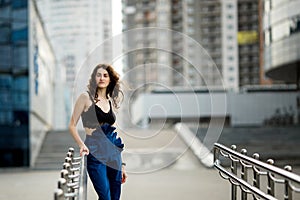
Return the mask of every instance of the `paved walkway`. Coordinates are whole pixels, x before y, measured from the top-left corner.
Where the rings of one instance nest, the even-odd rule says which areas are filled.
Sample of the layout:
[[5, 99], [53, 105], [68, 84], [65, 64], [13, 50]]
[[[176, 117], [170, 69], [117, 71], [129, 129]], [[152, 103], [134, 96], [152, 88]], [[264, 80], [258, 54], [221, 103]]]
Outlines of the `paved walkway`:
[[[122, 200], [137, 200], [141, 199], [146, 200], [161, 200], [170, 199], [174, 200], [185, 199], [212, 199], [229, 199], [229, 184], [220, 178], [216, 170], [205, 168], [185, 145], [177, 134], [171, 129], [136, 130], [132, 129], [124, 131], [125, 133], [122, 137], [126, 145], [126, 149], [123, 155], [123, 159], [127, 162], [128, 180], [123, 186], [122, 193]], [[53, 192], [59, 176], [59, 171], [55, 170], [48, 170], [9, 169], [5, 170], [0, 170], [0, 185], [1, 191], [0, 196], [0, 200], [12, 199], [17, 200], [53, 199]], [[88, 199], [97, 199], [96, 195], [90, 183], [88, 184]]]
[[[221, 178], [216, 170], [212, 168], [207, 168], [203, 166], [177, 133], [171, 128], [160, 129], [154, 127], [149, 130], [145, 129], [138, 130], [136, 129], [123, 130], [119, 131], [126, 145], [125, 151], [123, 153], [123, 160], [127, 162], [128, 180], [123, 186], [122, 193], [122, 200], [165, 200], [170, 199], [175, 200], [204, 199], [217, 200], [230, 199], [230, 187], [229, 183]], [[59, 170], [42, 169], [0, 169], [0, 185], [1, 191], [0, 196], [0, 200], [14, 199], [15, 200], [28, 200], [53, 199], [53, 194], [59, 175]], [[90, 182], [88, 183], [88, 199], [97, 199], [96, 195]], [[295, 168], [295, 172], [299, 173], [299, 168]]]
[[[225, 181], [221, 180], [216, 170], [205, 168], [188, 148], [179, 135], [177, 135], [173, 129], [166, 129], [152, 128], [154, 129], [142, 131], [130, 130], [125, 131], [126, 135], [124, 141], [127, 147], [122, 158], [127, 162], [127, 169], [129, 173], [128, 181], [123, 187], [122, 200], [129, 200], [141, 199], [145, 200], [160, 200], [170, 199], [174, 200], [191, 199], [209, 199], [213, 200], [222, 199], [229, 199], [229, 184]], [[213, 191], [219, 191], [217, 193]]]

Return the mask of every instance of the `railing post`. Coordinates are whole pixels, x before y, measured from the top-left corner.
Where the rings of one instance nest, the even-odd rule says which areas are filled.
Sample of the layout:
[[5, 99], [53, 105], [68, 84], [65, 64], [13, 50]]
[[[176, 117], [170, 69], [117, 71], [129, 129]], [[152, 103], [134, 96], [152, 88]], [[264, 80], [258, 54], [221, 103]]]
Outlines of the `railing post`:
[[[237, 198], [237, 186], [233, 184], [231, 184], [231, 198], [232, 200], [236, 200]], [[237, 161], [236, 163], [235, 159], [230, 159], [231, 161], [231, 172], [236, 175], [237, 175]], [[231, 149], [235, 151], [236, 151], [237, 148], [236, 145], [231, 145]]]
[[[250, 193], [254, 200], [259, 200], [257, 199], [277, 200], [274, 193], [281, 192], [275, 195], [281, 199], [288, 200], [292, 200], [295, 196], [296, 193], [300, 194], [300, 176], [292, 172], [292, 166], [285, 166], [284, 169], [274, 166], [274, 162], [272, 159], [268, 159], [266, 164], [259, 160], [259, 154], [255, 153], [252, 157], [247, 156], [247, 151], [243, 148], [240, 153], [236, 151], [236, 146], [233, 145], [229, 148], [221, 144], [215, 143], [214, 148], [214, 164], [215, 168], [219, 170], [221, 177], [229, 181], [231, 185], [232, 191], [231, 198], [234, 200], [237, 198], [237, 187], [239, 187], [241, 192], [241, 199], [247, 199]], [[222, 165], [219, 158], [220, 154], [223, 158], [227, 158], [231, 163], [230, 167], [232, 167], [230, 171], [223, 166]], [[261, 178], [262, 176], [267, 178], [267, 191], [263, 191], [261, 188]], [[249, 177], [248, 176], [249, 170], [253, 170], [253, 183], [248, 182]], [[278, 185], [283, 186], [284, 191], [278, 190], [275, 191], [275, 184]], [[237, 174], [237, 166], [242, 168]]]
[[[273, 182], [275, 182], [273, 178], [273, 174], [270, 172], [268, 172], [267, 175], [267, 183], [268, 181], [267, 189], [267, 193], [272, 196], [276, 195], [275, 194], [275, 186], [274, 188], [275, 183]], [[272, 159], [268, 159], [267, 162], [268, 164], [272, 165], [274, 164], [274, 160]]]
[[[258, 188], [260, 189], [260, 176], [259, 169], [257, 169], [254, 165], [253, 170], [253, 185]], [[258, 153], [254, 153], [253, 156], [254, 159], [259, 160], [259, 155]]]
[[[259, 169], [255, 166], [253, 166], [253, 183], [254, 187], [255, 187], [259, 189], [260, 189], [260, 176], [261, 174], [260, 169]], [[254, 153], [253, 156], [254, 159], [259, 160], [259, 156], [260, 157], [258, 153]], [[255, 195], [254, 198], [256, 200], [258, 199]]]
[[60, 177], [58, 181], [58, 185], [54, 192], [54, 199], [57, 200], [76, 200], [74, 199], [83, 200], [87, 200], [87, 183], [86, 160], [86, 155], [84, 155], [80, 157], [74, 157], [74, 148], [70, 147], [68, 151], [63, 164], [63, 168], [60, 172]]
[[59, 178], [58, 183], [58, 187], [57, 188], [62, 190], [64, 194], [65, 193], [68, 193], [69, 191], [67, 186], [67, 182], [66, 179], [62, 178]]
[[56, 190], [55, 188], [54, 196], [54, 200], [65, 200], [64, 193], [62, 189], [57, 188]]
[[[241, 162], [241, 178], [245, 181], [247, 182], [248, 180], [248, 172], [247, 167], [245, 162], [244, 164], [242, 160]], [[242, 190], [241, 197], [242, 200], [247, 200], [247, 194], [246, 192]], [[242, 149], [241, 152], [241, 154], [246, 155], [247, 155], [247, 151], [246, 149]]]
[[[292, 200], [293, 198], [292, 193], [292, 189], [289, 184], [290, 184], [289, 181], [290, 180], [285, 179], [284, 184], [284, 200]], [[284, 169], [290, 172], [292, 171], [292, 167], [288, 165], [284, 167]]]

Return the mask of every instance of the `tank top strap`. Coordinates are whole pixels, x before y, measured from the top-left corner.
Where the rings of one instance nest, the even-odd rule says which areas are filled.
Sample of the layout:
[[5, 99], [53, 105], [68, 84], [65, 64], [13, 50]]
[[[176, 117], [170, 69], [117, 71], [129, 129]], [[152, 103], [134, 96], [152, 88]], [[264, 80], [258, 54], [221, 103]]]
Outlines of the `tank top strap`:
[[111, 100], [109, 100], [110, 110], [111, 111], [113, 111], [113, 109], [112, 105]]

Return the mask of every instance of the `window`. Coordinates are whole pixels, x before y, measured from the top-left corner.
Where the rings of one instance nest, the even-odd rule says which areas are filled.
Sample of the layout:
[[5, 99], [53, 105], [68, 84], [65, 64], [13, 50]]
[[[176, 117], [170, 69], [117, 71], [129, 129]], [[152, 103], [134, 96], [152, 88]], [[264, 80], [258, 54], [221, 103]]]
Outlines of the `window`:
[[0, 61], [1, 59], [0, 65], [0, 69], [9, 69], [11, 66], [12, 51], [11, 46], [5, 45], [1, 46], [0, 47]]
[[6, 43], [10, 42], [10, 37], [11, 31], [9, 27], [7, 26], [1, 26], [0, 24], [0, 31], [1, 29], [0, 34], [0, 43]]
[[225, 6], [229, 9], [232, 9], [233, 8], [233, 4], [229, 3]]
[[234, 29], [233, 28], [233, 25], [229, 24], [228, 26], [227, 24], [227, 28], [230, 30]]
[[300, 15], [299, 15], [295, 17], [290, 20], [290, 32], [291, 34], [295, 33], [300, 32]]
[[232, 56], [228, 56], [228, 60], [232, 61], [233, 59], [234, 61], [234, 57]]
[[22, 29], [16, 30], [15, 29], [12, 33], [12, 42], [15, 43], [19, 41], [27, 41], [28, 39], [28, 31], [27, 27]]
[[21, 0], [13, 0], [12, 3], [13, 8], [23, 8], [27, 7], [27, 1]]

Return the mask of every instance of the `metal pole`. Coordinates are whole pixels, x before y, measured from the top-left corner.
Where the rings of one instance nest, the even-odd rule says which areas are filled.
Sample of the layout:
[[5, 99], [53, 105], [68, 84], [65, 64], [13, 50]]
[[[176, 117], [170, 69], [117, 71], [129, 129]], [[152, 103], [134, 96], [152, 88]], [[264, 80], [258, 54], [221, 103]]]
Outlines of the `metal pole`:
[[87, 176], [86, 165], [87, 163], [86, 162], [87, 158], [84, 154], [82, 157], [80, 171], [80, 181], [79, 186], [80, 184], [78, 198], [80, 200], [87, 200]]
[[[231, 198], [232, 200], [236, 200], [237, 198], [237, 186], [233, 184], [231, 184]], [[237, 175], [237, 162], [233, 159], [231, 159], [231, 172], [236, 175]], [[232, 145], [231, 148], [232, 150], [236, 151], [237, 148], [236, 145]]]
[[[245, 181], [247, 182], [248, 180], [248, 174], [247, 167], [245, 163], [241, 162], [241, 178]], [[241, 190], [242, 198], [241, 196], [242, 200], [247, 200], [247, 193], [245, 191]], [[241, 152], [241, 154], [246, 155], [247, 155], [247, 151], [246, 149], [242, 149]]]
[[[268, 172], [267, 177], [268, 182], [267, 189], [267, 193], [273, 196], [274, 196], [275, 192], [275, 188], [274, 186], [275, 184], [273, 178], [273, 174], [270, 172]], [[274, 160], [270, 159], [268, 159], [267, 162], [268, 164], [272, 165], [274, 164]]]
[[[284, 200], [291, 200], [293, 199], [293, 195], [291, 194], [293, 194], [292, 190], [290, 186], [290, 181], [287, 179], [285, 179], [284, 184]], [[292, 167], [288, 165], [284, 167], [284, 169], [290, 172], [292, 171]]]

